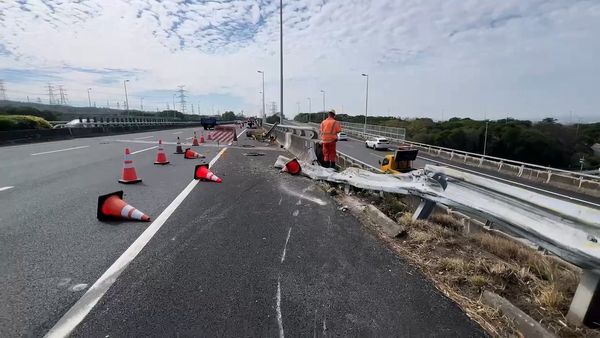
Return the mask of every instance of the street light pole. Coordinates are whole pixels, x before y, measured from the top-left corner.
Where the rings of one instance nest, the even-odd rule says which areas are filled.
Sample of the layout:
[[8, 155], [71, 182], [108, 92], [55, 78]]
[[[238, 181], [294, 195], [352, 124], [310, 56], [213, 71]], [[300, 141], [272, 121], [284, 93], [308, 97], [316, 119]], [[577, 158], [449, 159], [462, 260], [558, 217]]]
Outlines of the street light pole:
[[368, 110], [368, 103], [369, 85], [369, 75], [364, 73], [363, 72], [362, 76], [366, 77], [366, 91], [365, 110], [365, 120], [363, 130], [363, 135], [366, 135], [367, 120]]
[[483, 156], [487, 155], [486, 154], [487, 143], [488, 127], [489, 121], [486, 120], [485, 130], [484, 141]]
[[143, 99], [145, 98], [141, 97], [140, 100], [140, 110], [143, 111]]
[[126, 82], [129, 82], [129, 80], [124, 80], [124, 87], [126, 99], [126, 109], [127, 115], [129, 115], [129, 111], [128, 98], [126, 84]]
[[283, 98], [283, 42], [283, 17], [282, 12], [283, 14], [282, 0], [280, 0], [280, 114], [280, 123], [283, 123], [284, 114], [284, 110], [283, 105], [284, 105]]
[[323, 121], [325, 118], [325, 91], [323, 90], [321, 90], [322, 95], [323, 107]]
[[262, 118], [265, 119], [266, 119], [266, 115], [265, 98], [265, 86], [264, 71], [260, 70], [257, 72], [260, 73], [262, 76]]
[[176, 116], [175, 111], [176, 113], [175, 102], [175, 98], [176, 94], [174, 94], [172, 95], [173, 107], [173, 117], [175, 118]]
[[307, 122], [310, 122], [310, 116], [312, 112], [311, 102], [311, 98], [309, 96], [307, 99], [309, 104], [309, 108]]
[[90, 94], [91, 88], [89, 88], [87, 89], [88, 99], [89, 107], [91, 107], [91, 101]]

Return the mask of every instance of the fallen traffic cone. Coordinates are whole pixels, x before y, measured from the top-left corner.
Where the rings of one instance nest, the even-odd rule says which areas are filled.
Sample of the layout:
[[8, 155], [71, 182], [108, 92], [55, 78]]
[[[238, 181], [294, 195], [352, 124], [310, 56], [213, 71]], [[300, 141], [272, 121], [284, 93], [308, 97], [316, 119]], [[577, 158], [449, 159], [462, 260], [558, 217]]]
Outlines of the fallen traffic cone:
[[205, 156], [192, 150], [189, 148], [188, 147], [185, 151], [184, 158], [187, 159], [204, 158]]
[[298, 175], [301, 171], [301, 167], [296, 157], [285, 163], [284, 169], [283, 167], [282, 171], [290, 173], [292, 175]]
[[159, 144], [157, 154], [156, 160], [154, 163], [154, 164], [161, 165], [165, 165], [170, 163], [167, 159], [167, 158], [162, 145], [162, 140], [159, 140]]
[[196, 132], [194, 130], [194, 135], [192, 141], [192, 146], [199, 146], [198, 140], [196, 136]]
[[97, 218], [101, 221], [111, 221], [124, 219], [145, 221], [146, 222], [150, 221], [150, 217], [128, 204], [123, 199], [123, 191], [118, 191], [110, 194], [99, 196], [98, 199]]
[[122, 172], [122, 178], [118, 181], [119, 183], [130, 184], [141, 182], [142, 180], [137, 177], [136, 171], [133, 165], [133, 161], [129, 159], [130, 152], [129, 148], [125, 148], [124, 162]]
[[177, 137], [177, 145], [175, 154], [184, 154], [184, 152], [181, 145], [180, 139], [181, 138]]
[[194, 179], [197, 179], [205, 181], [213, 181], [218, 183], [222, 182], [221, 178], [220, 178], [210, 171], [207, 164], [200, 164], [195, 167]]

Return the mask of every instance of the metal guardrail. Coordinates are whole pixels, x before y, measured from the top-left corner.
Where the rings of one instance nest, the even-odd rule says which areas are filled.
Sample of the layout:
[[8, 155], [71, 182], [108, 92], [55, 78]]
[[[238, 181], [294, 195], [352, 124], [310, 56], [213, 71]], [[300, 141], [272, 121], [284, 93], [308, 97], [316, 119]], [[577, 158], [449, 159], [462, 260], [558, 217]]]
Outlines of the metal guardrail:
[[344, 132], [349, 133], [356, 135], [361, 135], [371, 137], [385, 137], [395, 141], [401, 141], [405, 140], [406, 132], [404, 128], [391, 127], [375, 125], [371, 125], [367, 124], [366, 129], [364, 124], [345, 122], [340, 122]]

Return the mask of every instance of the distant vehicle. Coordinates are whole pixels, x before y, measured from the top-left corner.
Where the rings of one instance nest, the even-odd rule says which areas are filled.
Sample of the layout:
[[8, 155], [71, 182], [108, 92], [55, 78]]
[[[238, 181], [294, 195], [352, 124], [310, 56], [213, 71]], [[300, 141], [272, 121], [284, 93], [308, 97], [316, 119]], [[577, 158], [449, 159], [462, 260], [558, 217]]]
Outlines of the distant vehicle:
[[87, 127], [86, 124], [78, 119], [75, 119], [63, 124], [58, 124], [54, 126], [53, 125], [53, 129], [70, 128], [83, 128]]
[[366, 140], [365, 145], [367, 148], [371, 148], [377, 150], [386, 150], [390, 147], [390, 143], [386, 138], [380, 137], [370, 137], [370, 138]]
[[418, 150], [407, 147], [402, 147], [402, 146], [396, 150], [395, 154], [390, 154], [386, 155], [382, 161], [379, 161], [380, 169], [385, 173], [395, 174], [400, 173], [405, 173], [414, 170], [413, 165], [412, 165], [418, 154]]
[[201, 124], [205, 130], [212, 129], [216, 126], [217, 122], [216, 118], [212, 117], [208, 117], [206, 118], [201, 118]]
[[337, 140], [342, 141], [347, 141], [348, 139], [348, 137], [346, 133], [342, 132], [341, 132], [337, 134]]

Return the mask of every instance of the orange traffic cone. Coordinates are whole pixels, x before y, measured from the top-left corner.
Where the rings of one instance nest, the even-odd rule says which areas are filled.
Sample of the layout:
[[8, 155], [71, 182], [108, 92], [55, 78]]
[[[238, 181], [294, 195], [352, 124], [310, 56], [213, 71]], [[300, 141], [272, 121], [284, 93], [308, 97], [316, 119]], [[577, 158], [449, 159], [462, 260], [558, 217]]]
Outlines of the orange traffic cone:
[[145, 221], [146, 222], [150, 221], [150, 217], [123, 201], [123, 191], [118, 191], [110, 194], [99, 196], [98, 200], [97, 217], [100, 221], [111, 221], [124, 219]]
[[141, 182], [142, 180], [137, 177], [136, 171], [133, 165], [133, 161], [129, 159], [130, 152], [129, 148], [125, 148], [124, 162], [122, 172], [122, 178], [118, 181], [119, 183], [130, 184]]
[[159, 140], [159, 144], [157, 154], [156, 160], [155, 160], [154, 164], [161, 165], [165, 165], [170, 163], [167, 159], [164, 149], [162, 145], [162, 140]]
[[207, 138], [209, 139], [207, 140], [212, 140], [213, 139], [212, 135], [213, 134], [209, 132]]
[[199, 140], [199, 143], [205, 143], [205, 139], [202, 133]]
[[204, 158], [205, 156], [190, 149], [191, 148], [186, 148], [184, 156], [185, 159], [189, 159]]
[[175, 154], [184, 154], [184, 152], [181, 145], [180, 139], [181, 138], [177, 137], [177, 145]]
[[293, 158], [285, 164], [284, 169], [283, 167], [282, 171], [290, 173], [292, 175], [298, 175], [301, 171], [301, 167], [297, 159], [295, 158]]
[[196, 134], [195, 130], [194, 132], [194, 135], [192, 141], [192, 146], [199, 146], [198, 140]]
[[195, 167], [194, 179], [197, 179], [205, 181], [213, 181], [218, 183], [222, 182], [221, 178], [218, 177], [208, 169], [208, 165], [206, 164], [200, 164]]

